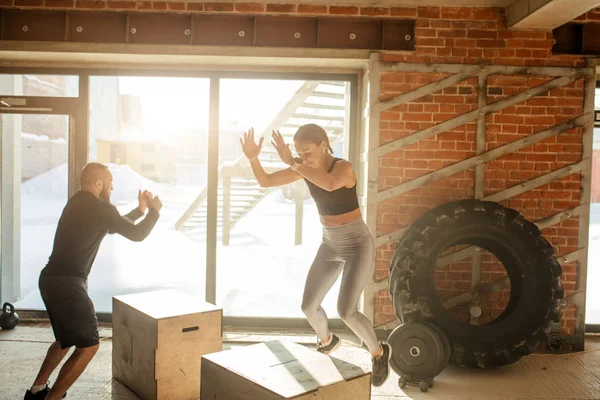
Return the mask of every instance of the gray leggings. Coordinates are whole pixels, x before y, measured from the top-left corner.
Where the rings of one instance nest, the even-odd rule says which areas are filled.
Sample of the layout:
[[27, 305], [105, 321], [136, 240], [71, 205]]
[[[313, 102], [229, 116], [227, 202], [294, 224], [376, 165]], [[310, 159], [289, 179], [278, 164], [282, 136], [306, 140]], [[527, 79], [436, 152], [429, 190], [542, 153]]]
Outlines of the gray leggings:
[[345, 323], [359, 338], [363, 340], [371, 352], [377, 351], [379, 346], [372, 323], [366, 316], [358, 311], [358, 300], [372, 273], [374, 266], [374, 241], [364, 221], [360, 219], [354, 222], [337, 227], [323, 227], [323, 238], [306, 280], [302, 304], [302, 309], [311, 325], [319, 338], [324, 339], [329, 335], [327, 316], [320, 304], [343, 270], [342, 278], [337, 307], [339, 315]]

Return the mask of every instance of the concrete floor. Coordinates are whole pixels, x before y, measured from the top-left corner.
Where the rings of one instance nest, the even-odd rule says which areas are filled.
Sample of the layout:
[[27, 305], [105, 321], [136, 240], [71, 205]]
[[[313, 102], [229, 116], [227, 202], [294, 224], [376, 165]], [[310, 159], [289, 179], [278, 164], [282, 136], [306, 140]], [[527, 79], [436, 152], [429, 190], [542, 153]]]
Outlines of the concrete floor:
[[[589, 336], [586, 341], [586, 352], [561, 355], [541, 353], [531, 355], [512, 365], [492, 370], [465, 370], [450, 366], [436, 378], [434, 387], [427, 393], [421, 393], [417, 387], [397, 388], [397, 374], [392, 372], [389, 379], [382, 387], [372, 389], [372, 399], [382, 400], [386, 399], [507, 400], [546, 399], [550, 400], [567, 399], [600, 399], [600, 336]], [[36, 374], [47, 349], [53, 339], [51, 330], [44, 324], [25, 324], [12, 331], [0, 331], [0, 399], [22, 399], [26, 387], [30, 385]], [[111, 378], [112, 331], [105, 327], [101, 331], [101, 346], [99, 352], [82, 376], [70, 390], [68, 398], [82, 400], [92, 399], [135, 400], [139, 399], [125, 387]], [[297, 332], [283, 336], [273, 333], [226, 332], [224, 338], [224, 349], [259, 341], [278, 339], [295, 341], [301, 343], [314, 343], [314, 336], [309, 333]], [[369, 353], [357, 344], [352, 336], [342, 335], [344, 344], [333, 356], [370, 370]]]

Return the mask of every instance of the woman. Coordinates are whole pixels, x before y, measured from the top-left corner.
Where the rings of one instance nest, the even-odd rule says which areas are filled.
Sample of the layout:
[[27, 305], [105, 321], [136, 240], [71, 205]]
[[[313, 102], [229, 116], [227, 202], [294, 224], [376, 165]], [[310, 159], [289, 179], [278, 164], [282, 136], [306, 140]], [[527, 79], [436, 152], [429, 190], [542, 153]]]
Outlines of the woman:
[[249, 159], [252, 170], [260, 186], [268, 187], [285, 185], [301, 179], [305, 180], [317, 206], [323, 227], [323, 239], [307, 277], [303, 294], [302, 309], [319, 339], [316, 350], [328, 354], [339, 347], [340, 339], [329, 331], [326, 313], [321, 306], [323, 299], [343, 271], [338, 301], [338, 311], [341, 318], [359, 338], [365, 342], [372, 356], [372, 382], [374, 386], [381, 386], [390, 374], [388, 364], [392, 349], [386, 342], [378, 343], [372, 324], [366, 316], [358, 311], [358, 300], [372, 273], [374, 264], [374, 241], [361, 215], [356, 190], [356, 179], [351, 162], [334, 157], [325, 129], [315, 124], [307, 124], [300, 127], [294, 136], [294, 145], [299, 157], [295, 159], [279, 132], [273, 132], [273, 143], [282, 161], [291, 167], [271, 173], [265, 172], [258, 159], [264, 137], [255, 144], [253, 128], [248, 131], [240, 141], [245, 155]]

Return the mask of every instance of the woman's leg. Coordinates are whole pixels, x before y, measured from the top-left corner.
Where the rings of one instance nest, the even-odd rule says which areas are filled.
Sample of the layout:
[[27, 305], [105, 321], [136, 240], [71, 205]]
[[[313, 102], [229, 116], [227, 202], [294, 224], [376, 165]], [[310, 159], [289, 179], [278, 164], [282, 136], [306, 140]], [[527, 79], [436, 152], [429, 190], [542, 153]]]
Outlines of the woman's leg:
[[307, 317], [309, 323], [315, 331], [320, 341], [324, 342], [328, 340], [330, 332], [329, 332], [327, 316], [321, 304], [326, 294], [331, 288], [340, 274], [344, 264], [342, 259], [338, 257], [332, 249], [325, 244], [321, 244], [307, 276], [305, 284], [302, 305], [302, 310]]
[[356, 241], [353, 246], [344, 246], [348, 248], [343, 255], [345, 262], [338, 301], [338, 312], [341, 318], [345, 323], [359, 338], [363, 340], [373, 356], [377, 356], [381, 354], [381, 348], [379, 344], [371, 321], [362, 313], [358, 309], [358, 303], [360, 296], [369, 280], [374, 268], [374, 246], [371, 236], [365, 236], [360, 241]]
[[366, 226], [358, 226], [357, 231], [338, 238], [339, 244], [342, 249], [341, 254], [345, 262], [338, 302], [338, 311], [340, 316], [355, 334], [364, 341], [372, 355], [372, 385], [381, 386], [389, 376], [389, 360], [391, 356], [391, 347], [386, 343], [379, 344], [374, 329], [370, 320], [363, 314], [358, 311], [358, 301], [372, 273], [374, 266], [374, 242]]

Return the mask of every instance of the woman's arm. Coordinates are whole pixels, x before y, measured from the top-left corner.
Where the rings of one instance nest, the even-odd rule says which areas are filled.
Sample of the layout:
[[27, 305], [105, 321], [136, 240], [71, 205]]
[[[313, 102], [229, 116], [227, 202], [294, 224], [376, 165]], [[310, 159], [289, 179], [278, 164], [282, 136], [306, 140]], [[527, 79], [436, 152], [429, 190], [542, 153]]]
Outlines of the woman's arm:
[[295, 163], [293, 166], [294, 171], [311, 182], [325, 190], [330, 191], [336, 190], [342, 187], [351, 186], [355, 184], [355, 178], [351, 163], [344, 160], [342, 160], [336, 163], [331, 173], [314, 168], [309, 167], [302, 164]]
[[255, 177], [261, 187], [270, 187], [286, 185], [302, 178], [302, 176], [290, 168], [283, 169], [269, 174], [265, 171], [257, 158], [250, 161], [250, 164]]

